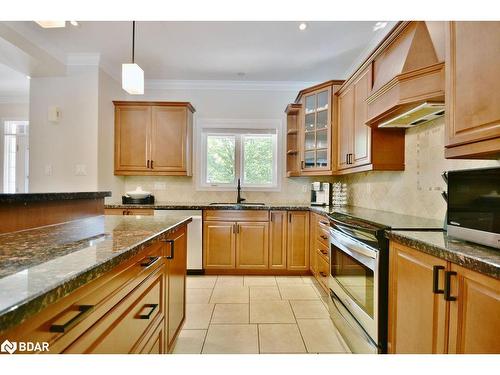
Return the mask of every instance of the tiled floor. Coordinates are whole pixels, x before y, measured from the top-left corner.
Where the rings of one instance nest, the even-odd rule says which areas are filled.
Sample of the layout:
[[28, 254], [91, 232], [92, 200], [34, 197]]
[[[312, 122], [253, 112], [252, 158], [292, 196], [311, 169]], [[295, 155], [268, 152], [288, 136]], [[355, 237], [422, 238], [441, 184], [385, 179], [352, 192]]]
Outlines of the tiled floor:
[[236, 276], [187, 276], [187, 297], [186, 320], [175, 345], [174, 353], [185, 354], [216, 353], [220, 354], [233, 353], [342, 353], [348, 352], [331, 320], [324, 300], [328, 297], [312, 277]]

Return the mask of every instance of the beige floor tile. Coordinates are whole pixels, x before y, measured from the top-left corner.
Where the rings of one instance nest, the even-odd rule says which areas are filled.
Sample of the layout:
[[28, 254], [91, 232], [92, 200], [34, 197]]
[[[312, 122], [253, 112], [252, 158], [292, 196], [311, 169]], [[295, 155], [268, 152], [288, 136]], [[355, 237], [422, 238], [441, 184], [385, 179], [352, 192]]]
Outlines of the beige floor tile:
[[244, 277], [242, 276], [218, 276], [216, 284], [217, 288], [219, 286], [243, 286], [243, 281]]
[[201, 353], [207, 330], [190, 330], [182, 329], [177, 338], [173, 352], [175, 354], [199, 354]]
[[247, 286], [275, 286], [277, 285], [275, 276], [244, 276], [244, 285]]
[[214, 287], [217, 279], [217, 276], [187, 276], [186, 281], [186, 288], [189, 289], [210, 289]]
[[331, 320], [329, 319], [296, 319], [302, 336], [306, 345], [307, 351], [310, 353], [347, 353], [337, 335], [338, 333]]
[[305, 353], [306, 351], [303, 341], [298, 328], [296, 324], [259, 324], [259, 331], [260, 353]]
[[304, 285], [303, 283], [300, 285], [280, 285], [279, 288], [283, 300], [310, 300], [319, 299], [319, 296], [314, 289], [313, 285]]
[[259, 350], [258, 345], [258, 332], [257, 325], [245, 324], [241, 325], [237, 324], [223, 325], [217, 325], [215, 324], [210, 326], [205, 341], [203, 348], [202, 353], [225, 354], [241, 354], [245, 353], [252, 354], [258, 354]]
[[249, 303], [249, 288], [240, 286], [224, 286], [222, 287], [216, 286], [213, 291], [212, 296], [210, 300], [211, 303]]
[[212, 293], [212, 289], [187, 289], [186, 292], [186, 302], [189, 303], [209, 303], [210, 298]]
[[329, 318], [329, 313], [324, 304], [321, 300], [291, 300], [290, 303], [296, 318], [298, 319], [303, 318]]
[[241, 304], [216, 304], [214, 312], [212, 317], [211, 324], [235, 324], [237, 323], [242, 324], [249, 323], [249, 304]]
[[316, 281], [311, 285], [313, 287], [317, 294], [321, 297], [329, 296], [328, 294], [322, 286]]
[[308, 284], [312, 284], [316, 281], [314, 277], [312, 276], [303, 276], [301, 277], [303, 282], [303, 283]]
[[288, 301], [250, 301], [250, 323], [295, 323], [295, 319], [289, 303]]
[[183, 329], [208, 329], [214, 308], [214, 304], [208, 304], [204, 303], [200, 304], [192, 304], [188, 303], [186, 306], [186, 320], [184, 324]]
[[299, 284], [303, 285], [304, 283], [301, 276], [276, 276], [276, 281], [279, 286], [281, 285], [288, 284]]
[[250, 300], [281, 300], [281, 296], [277, 287], [275, 286], [251, 286], [250, 288], [249, 286], [250, 292]]

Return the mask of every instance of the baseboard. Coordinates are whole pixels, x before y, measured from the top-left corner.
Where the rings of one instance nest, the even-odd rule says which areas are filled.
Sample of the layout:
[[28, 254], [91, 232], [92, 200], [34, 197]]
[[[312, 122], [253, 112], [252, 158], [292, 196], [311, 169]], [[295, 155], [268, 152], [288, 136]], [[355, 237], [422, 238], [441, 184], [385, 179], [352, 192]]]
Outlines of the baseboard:
[[205, 270], [203, 269], [188, 269], [187, 271], [187, 275], [203, 275], [205, 274]]

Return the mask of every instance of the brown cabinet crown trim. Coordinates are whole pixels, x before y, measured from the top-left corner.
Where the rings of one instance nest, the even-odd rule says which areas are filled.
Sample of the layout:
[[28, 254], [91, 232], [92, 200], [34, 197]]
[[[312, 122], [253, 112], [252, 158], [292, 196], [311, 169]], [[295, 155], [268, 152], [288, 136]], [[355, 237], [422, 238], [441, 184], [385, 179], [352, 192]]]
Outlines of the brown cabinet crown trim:
[[341, 86], [343, 85], [345, 81], [343, 80], [331, 80], [324, 82], [304, 89], [300, 91], [299, 92], [295, 100], [295, 104], [301, 104], [299, 103], [301, 99], [301, 97], [305, 95], [324, 88], [331, 86]]
[[155, 101], [112, 101], [115, 106], [119, 105], [120, 106], [159, 106], [180, 107], [184, 107], [188, 108], [193, 114], [196, 110], [195, 109], [190, 102], [175, 102]]

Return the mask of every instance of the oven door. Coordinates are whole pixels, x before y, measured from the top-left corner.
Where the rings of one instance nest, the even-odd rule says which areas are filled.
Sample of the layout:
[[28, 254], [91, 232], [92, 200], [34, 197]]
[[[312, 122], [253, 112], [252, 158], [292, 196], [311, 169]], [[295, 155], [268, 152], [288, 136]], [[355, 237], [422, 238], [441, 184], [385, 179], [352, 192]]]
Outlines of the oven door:
[[331, 229], [331, 278], [329, 284], [332, 291], [335, 295], [349, 311], [373, 340], [376, 343], [378, 343], [378, 272], [379, 252], [374, 249], [343, 234], [335, 229]]

